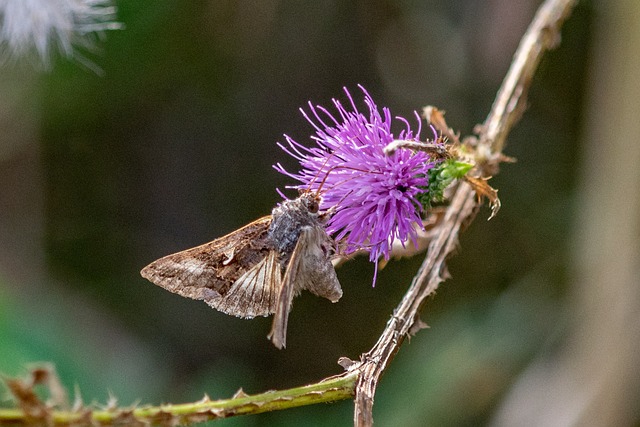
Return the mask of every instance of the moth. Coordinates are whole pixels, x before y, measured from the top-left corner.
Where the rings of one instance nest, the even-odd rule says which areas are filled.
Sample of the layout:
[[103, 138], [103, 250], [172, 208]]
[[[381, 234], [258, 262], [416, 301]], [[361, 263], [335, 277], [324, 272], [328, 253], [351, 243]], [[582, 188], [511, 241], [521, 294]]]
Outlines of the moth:
[[320, 196], [307, 191], [300, 194], [298, 198], [284, 201], [273, 209], [271, 215], [265, 216], [231, 233], [205, 244], [160, 258], [142, 269], [141, 275], [153, 283], [171, 292], [197, 300], [202, 300], [212, 307], [224, 313], [244, 318], [274, 315], [271, 331], [268, 336], [276, 347], [282, 350], [286, 345], [286, 334], [288, 318], [294, 296], [305, 290], [336, 303], [342, 297], [342, 291], [331, 259], [335, 252], [335, 242], [326, 232], [323, 225], [328, 213], [319, 213]]

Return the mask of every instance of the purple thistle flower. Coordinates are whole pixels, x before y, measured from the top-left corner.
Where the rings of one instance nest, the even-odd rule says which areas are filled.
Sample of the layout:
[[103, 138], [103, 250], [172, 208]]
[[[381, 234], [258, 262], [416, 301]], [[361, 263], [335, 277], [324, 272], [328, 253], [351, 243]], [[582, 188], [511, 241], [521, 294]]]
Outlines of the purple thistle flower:
[[345, 242], [345, 255], [360, 249], [370, 250], [370, 260], [377, 263], [380, 256], [389, 259], [392, 244], [396, 238], [404, 245], [409, 239], [415, 243], [417, 238], [416, 226], [422, 227], [421, 213], [422, 207], [416, 197], [427, 191], [428, 183], [427, 172], [435, 165], [426, 153], [401, 148], [390, 155], [384, 153], [384, 148], [395, 139], [418, 141], [421, 126], [415, 136], [405, 118], [397, 117], [406, 127], [395, 137], [391, 131], [391, 114], [388, 108], [382, 108], [382, 115], [370, 95], [363, 87], [359, 86], [364, 94], [364, 100], [369, 111], [368, 117], [358, 110], [349, 92], [344, 88], [351, 108], [347, 109], [336, 99], [331, 100], [338, 113], [337, 118], [326, 109], [309, 103], [310, 115], [301, 109], [302, 113], [315, 129], [315, 147], [306, 148], [285, 134], [287, 145], [279, 144], [282, 149], [300, 162], [301, 170], [297, 173], [290, 173], [279, 164], [275, 165], [276, 170], [302, 183], [294, 187], [314, 191], [321, 190], [322, 196], [321, 210], [334, 210], [327, 224], [327, 230], [336, 240]]

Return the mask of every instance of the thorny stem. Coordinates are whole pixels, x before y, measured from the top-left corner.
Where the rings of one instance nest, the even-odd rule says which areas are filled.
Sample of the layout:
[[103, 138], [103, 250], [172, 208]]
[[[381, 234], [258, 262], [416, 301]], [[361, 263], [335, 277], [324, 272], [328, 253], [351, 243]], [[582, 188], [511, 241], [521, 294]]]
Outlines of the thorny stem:
[[[372, 410], [376, 388], [380, 378], [399, 349], [407, 334], [417, 331], [421, 325], [419, 317], [420, 310], [426, 300], [447, 276], [445, 261], [455, 248], [460, 230], [471, 221], [478, 205], [474, 192], [464, 181], [457, 187], [445, 214], [445, 218], [434, 232], [437, 237], [430, 242], [425, 260], [413, 280], [409, 289], [391, 317], [378, 341], [371, 350], [361, 356], [361, 361], [348, 371], [356, 370], [360, 372], [356, 389], [354, 420], [354, 425], [360, 427], [371, 426], [373, 422]], [[537, 67], [544, 53], [558, 44], [561, 25], [567, 19], [577, 0], [547, 0], [539, 9], [522, 40], [489, 114], [480, 132], [478, 153], [485, 151], [486, 167], [497, 171], [495, 163], [499, 158], [507, 136], [522, 114], [526, 105], [526, 95]]]
[[457, 242], [457, 237], [466, 220], [472, 217], [476, 207], [475, 194], [468, 185], [464, 184], [456, 191], [435, 239], [430, 243], [426, 258], [413, 280], [409, 289], [396, 309], [377, 342], [370, 351], [361, 356], [361, 362], [351, 369], [360, 371], [356, 388], [354, 426], [370, 426], [373, 422], [372, 411], [375, 392], [379, 379], [394, 357], [406, 337], [421, 328], [422, 324], [419, 318], [419, 313], [428, 296], [435, 291], [439, 283], [447, 277], [445, 262], [446, 258], [453, 250]]
[[0, 424], [15, 426], [19, 425], [74, 426], [84, 425], [99, 426], [126, 425], [183, 425], [247, 414], [253, 414], [319, 403], [324, 403], [347, 399], [353, 397], [357, 373], [327, 378], [317, 383], [285, 390], [273, 391], [252, 395], [247, 395], [240, 391], [231, 399], [211, 400], [206, 396], [201, 401], [190, 403], [128, 408], [108, 407], [104, 409], [81, 408], [76, 410], [53, 410], [37, 399], [28, 399], [22, 402], [20, 409], [0, 409]]
[[[347, 399], [355, 395], [354, 426], [367, 427], [373, 424], [372, 412], [375, 393], [380, 378], [387, 368], [407, 336], [418, 331], [423, 325], [419, 318], [420, 311], [426, 300], [448, 276], [445, 261], [457, 244], [459, 233], [473, 218], [478, 206], [475, 193], [468, 184], [461, 182], [455, 190], [443, 219], [430, 234], [436, 236], [429, 244], [426, 257], [402, 300], [396, 308], [376, 344], [356, 362], [341, 361], [347, 372], [304, 387], [249, 396], [242, 394], [228, 400], [212, 401], [206, 400], [189, 404], [129, 409], [110, 409], [99, 411], [47, 411], [47, 419], [34, 419], [20, 409], [0, 409], [0, 424], [27, 424], [35, 422], [61, 425], [82, 424], [103, 425], [118, 422], [169, 424], [173, 422], [188, 423], [243, 414], [257, 413], [317, 403]], [[561, 25], [568, 17], [578, 0], [547, 0], [539, 9], [522, 40], [489, 114], [479, 132], [478, 152], [484, 161], [479, 162], [482, 170], [490, 174], [495, 173], [507, 135], [521, 116], [526, 106], [526, 95], [537, 67], [544, 53], [558, 44]]]

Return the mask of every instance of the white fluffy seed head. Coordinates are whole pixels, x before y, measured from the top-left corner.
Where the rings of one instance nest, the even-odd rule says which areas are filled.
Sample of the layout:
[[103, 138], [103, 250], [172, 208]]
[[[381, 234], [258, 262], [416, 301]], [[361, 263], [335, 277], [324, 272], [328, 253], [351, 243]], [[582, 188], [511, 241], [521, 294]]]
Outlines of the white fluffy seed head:
[[121, 24], [115, 21], [116, 10], [109, 0], [0, 0], [0, 58], [4, 62], [12, 58], [17, 58], [34, 54], [47, 66], [52, 51], [57, 50], [66, 57], [72, 57], [74, 53], [74, 46], [91, 47], [94, 34], [109, 30], [122, 28]]

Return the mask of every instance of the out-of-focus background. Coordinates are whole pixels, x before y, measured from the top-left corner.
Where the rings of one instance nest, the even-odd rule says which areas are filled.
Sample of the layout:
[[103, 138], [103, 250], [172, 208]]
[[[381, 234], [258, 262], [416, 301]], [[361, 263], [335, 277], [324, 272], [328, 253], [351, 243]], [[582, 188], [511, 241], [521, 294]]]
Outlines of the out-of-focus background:
[[[220, 314], [202, 303], [174, 295], [141, 279], [139, 270], [154, 259], [219, 237], [268, 212], [280, 199], [275, 189], [291, 183], [271, 168], [278, 161], [295, 171], [295, 163], [275, 146], [285, 133], [308, 145], [312, 129], [297, 110], [309, 101], [329, 107], [333, 96], [344, 100], [345, 85], [358, 98], [357, 84], [363, 84], [379, 104], [406, 118], [428, 103], [446, 111], [447, 123], [465, 135], [484, 120], [519, 41], [540, 2], [529, 0], [448, 1], [300, 2], [277, 0], [247, 2], [139, 0], [118, 2], [118, 19], [126, 29], [109, 32], [86, 57], [104, 71], [100, 76], [75, 60], [56, 59], [47, 73], [22, 64], [4, 64], [0, 74], [0, 372], [21, 375], [32, 362], [52, 361], [70, 391], [77, 385], [85, 401], [106, 402], [111, 392], [122, 404], [194, 401], [207, 394], [213, 398], [229, 397], [240, 387], [250, 393], [301, 385], [339, 372], [338, 357], [356, 358], [374, 343], [421, 262], [421, 257], [391, 263], [379, 274], [376, 288], [370, 287], [374, 267], [363, 257], [338, 269], [345, 297], [336, 305], [307, 294], [296, 299], [289, 323], [288, 349], [279, 352], [266, 339], [271, 319], [243, 320]], [[527, 113], [509, 137], [506, 153], [519, 161], [506, 165], [490, 183], [499, 190], [503, 208], [491, 222], [486, 206], [462, 238], [458, 254], [449, 262], [452, 276], [424, 308], [423, 319], [431, 326], [405, 344], [381, 383], [374, 411], [376, 425], [425, 426], [512, 425], [636, 425], [640, 420], [640, 319], [638, 226], [640, 57], [640, 2], [625, 0], [603, 5], [583, 1], [563, 28], [561, 47], [544, 58], [532, 87]], [[348, 425], [353, 417], [351, 401], [221, 421], [222, 426], [293, 425]]]

